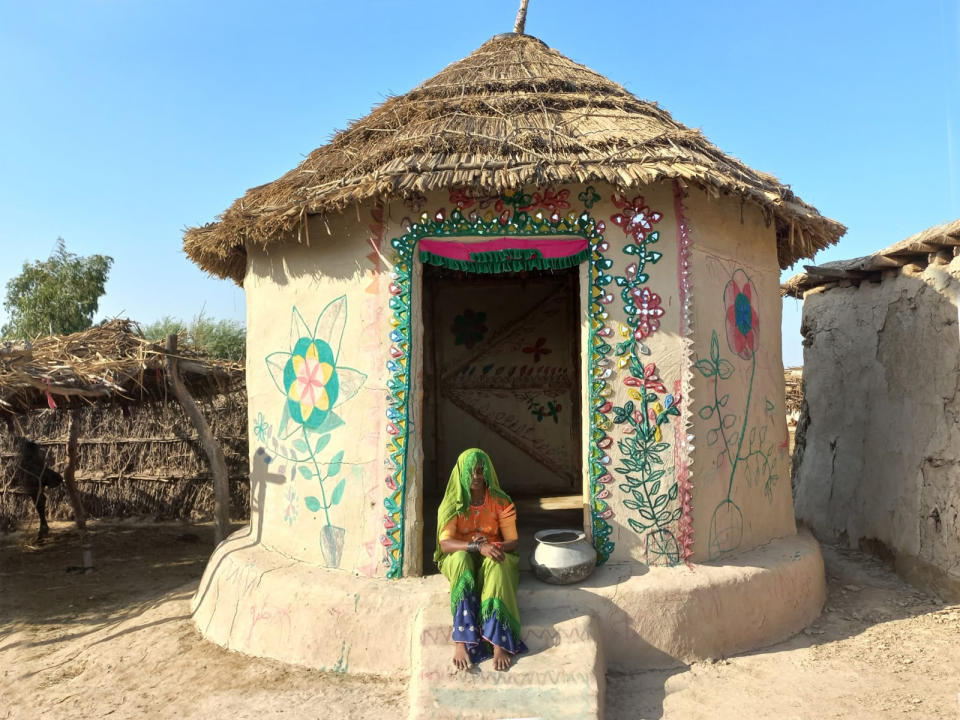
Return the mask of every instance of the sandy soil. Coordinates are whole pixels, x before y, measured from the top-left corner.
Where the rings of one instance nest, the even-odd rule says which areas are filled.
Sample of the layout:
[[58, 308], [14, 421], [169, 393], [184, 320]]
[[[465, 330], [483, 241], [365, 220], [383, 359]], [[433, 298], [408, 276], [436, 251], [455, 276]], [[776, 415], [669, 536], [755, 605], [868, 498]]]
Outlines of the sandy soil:
[[[26, 534], [0, 536], [0, 718], [186, 718], [217, 717], [269, 719], [275, 717], [404, 718], [407, 710], [406, 679], [316, 672], [228, 652], [201, 639], [189, 619], [189, 600], [213, 543], [209, 525], [115, 522], [93, 524], [89, 534], [96, 570], [87, 574], [72, 569], [82, 564], [80, 535], [66, 523], [54, 523], [54, 537], [38, 547], [30, 545]], [[820, 620], [804, 634], [766, 650], [713, 663], [608, 678], [607, 717], [617, 719], [662, 718], [747, 720], [751, 718], [959, 718], [960, 710], [960, 605], [945, 605], [901, 581], [883, 565], [862, 555], [825, 548], [830, 586], [828, 604]]]

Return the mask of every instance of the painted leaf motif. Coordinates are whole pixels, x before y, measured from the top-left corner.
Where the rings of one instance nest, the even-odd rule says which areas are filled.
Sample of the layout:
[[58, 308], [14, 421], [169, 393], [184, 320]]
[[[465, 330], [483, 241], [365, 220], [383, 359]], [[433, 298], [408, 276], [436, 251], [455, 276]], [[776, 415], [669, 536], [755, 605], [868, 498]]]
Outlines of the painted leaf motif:
[[628, 518], [628, 523], [636, 532], [641, 533], [645, 531], [649, 526], [648, 524], [644, 524], [632, 518]]
[[314, 454], [320, 453], [326, 446], [329, 443], [330, 437], [329, 433], [322, 435], [317, 439], [314, 449]]
[[729, 361], [725, 359], [722, 359], [717, 362], [716, 371], [720, 378], [720, 379], [725, 380], [732, 376], [735, 370], [733, 364]]
[[293, 447], [298, 451], [302, 453], [309, 453], [309, 447], [305, 441], [298, 439], [293, 441]]
[[336, 360], [339, 356], [341, 341], [347, 318], [347, 301], [346, 296], [340, 296], [329, 303], [320, 313], [312, 337], [325, 340], [332, 349]]
[[294, 348], [301, 338], [315, 339], [312, 328], [309, 327], [298, 308], [294, 307], [292, 311], [289, 340], [289, 347]]
[[327, 477], [332, 477], [340, 473], [344, 454], [343, 449], [334, 455], [329, 465], [327, 472]]
[[[284, 385], [284, 371], [288, 361], [291, 356], [291, 352], [275, 352], [266, 356], [265, 360], [270, 376], [278, 390], [286, 396], [287, 391]], [[283, 424], [280, 429], [282, 432]]]
[[306, 507], [312, 512], [316, 512], [324, 508], [319, 500], [319, 499], [313, 496], [309, 496], [305, 498]]
[[366, 379], [367, 375], [349, 367], [338, 366], [336, 371], [339, 379], [339, 395], [333, 407], [337, 407], [354, 396], [362, 386]]
[[324, 435], [345, 424], [339, 416], [332, 412], [327, 415], [327, 416], [321, 425], [315, 428], [304, 426], [308, 432], [319, 435]]
[[298, 469], [301, 475], [306, 479], [311, 479], [314, 475], [314, 471], [306, 465], [300, 465]]
[[712, 377], [716, 372], [714, 364], [710, 361], [706, 359], [701, 359], [695, 363], [695, 367], [702, 376], [706, 378]]
[[331, 499], [331, 506], [339, 504], [343, 496], [345, 487], [346, 478], [342, 478], [335, 488], [332, 494]]

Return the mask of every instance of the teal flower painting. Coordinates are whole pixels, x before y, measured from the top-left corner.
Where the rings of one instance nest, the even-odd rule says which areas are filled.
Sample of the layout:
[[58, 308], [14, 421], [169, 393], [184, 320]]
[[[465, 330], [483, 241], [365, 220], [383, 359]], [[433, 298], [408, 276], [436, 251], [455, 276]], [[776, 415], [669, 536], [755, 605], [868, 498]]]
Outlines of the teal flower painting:
[[271, 353], [265, 359], [273, 381], [286, 400], [283, 417], [280, 424], [279, 434], [288, 436], [302, 428], [310, 432], [323, 433], [343, 424], [332, 410], [352, 398], [366, 380], [366, 375], [354, 369], [337, 365], [347, 316], [346, 296], [341, 296], [330, 303], [323, 309], [312, 328], [304, 319], [297, 308], [292, 310], [290, 337], [290, 350]]
[[[346, 530], [331, 523], [331, 510], [343, 500], [347, 477], [340, 477], [343, 465], [344, 451], [340, 450], [324, 461], [325, 451], [332, 438], [331, 431], [345, 424], [333, 410], [354, 397], [366, 379], [366, 374], [340, 364], [341, 345], [347, 318], [347, 300], [343, 295], [331, 302], [322, 310], [313, 326], [307, 323], [297, 308], [292, 310], [289, 350], [270, 353], [265, 361], [276, 388], [284, 396], [283, 412], [277, 431], [281, 445], [274, 439], [274, 456], [293, 463], [293, 477], [310, 484], [316, 493], [303, 496], [303, 504], [311, 513], [322, 513], [324, 523], [320, 529], [320, 547], [327, 567], [339, 567]], [[289, 526], [298, 520], [300, 495], [290, 486], [285, 497], [287, 502], [283, 518]], [[261, 414], [253, 430], [260, 438], [261, 428], [265, 437], [269, 429]]]

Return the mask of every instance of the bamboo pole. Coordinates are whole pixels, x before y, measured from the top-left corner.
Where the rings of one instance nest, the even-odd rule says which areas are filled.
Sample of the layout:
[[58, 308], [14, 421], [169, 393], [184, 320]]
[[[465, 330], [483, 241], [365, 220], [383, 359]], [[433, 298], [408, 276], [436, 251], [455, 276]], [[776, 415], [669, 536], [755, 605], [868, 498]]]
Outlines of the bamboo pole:
[[80, 495], [77, 489], [75, 478], [76, 474], [78, 451], [78, 424], [76, 408], [68, 410], [67, 465], [63, 474], [63, 481], [67, 491], [78, 529], [85, 530], [86, 513], [82, 505]]
[[167, 337], [166, 349], [167, 380], [175, 396], [196, 430], [210, 465], [214, 483], [215, 525], [215, 542], [218, 544], [224, 540], [229, 532], [229, 496], [228, 473], [224, 454], [196, 402], [189, 393], [180, 375], [176, 356], [178, 335], [172, 334]]
[[514, 32], [520, 34], [524, 34], [525, 30], [525, 25], [529, 0], [522, 0], [515, 21]]

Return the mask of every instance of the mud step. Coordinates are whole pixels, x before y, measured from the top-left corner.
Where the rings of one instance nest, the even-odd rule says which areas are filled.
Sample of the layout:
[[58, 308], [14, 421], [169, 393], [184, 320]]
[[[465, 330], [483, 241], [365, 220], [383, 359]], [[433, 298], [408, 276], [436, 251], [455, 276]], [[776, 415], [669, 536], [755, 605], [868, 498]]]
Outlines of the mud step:
[[605, 663], [599, 643], [599, 627], [591, 615], [570, 616], [569, 611], [532, 611], [524, 617], [523, 638], [530, 651], [518, 656], [508, 672], [495, 672], [489, 659], [464, 672], [456, 672], [452, 666], [452, 646], [449, 608], [426, 608], [414, 622], [410, 691], [410, 720], [430, 719], [494, 720], [527, 718], [571, 719], [602, 718], [605, 683]]

